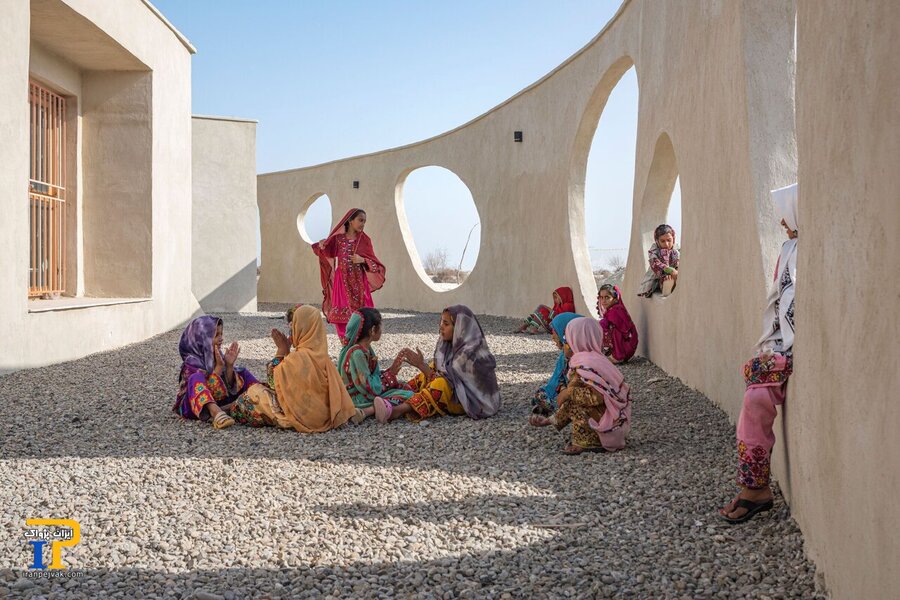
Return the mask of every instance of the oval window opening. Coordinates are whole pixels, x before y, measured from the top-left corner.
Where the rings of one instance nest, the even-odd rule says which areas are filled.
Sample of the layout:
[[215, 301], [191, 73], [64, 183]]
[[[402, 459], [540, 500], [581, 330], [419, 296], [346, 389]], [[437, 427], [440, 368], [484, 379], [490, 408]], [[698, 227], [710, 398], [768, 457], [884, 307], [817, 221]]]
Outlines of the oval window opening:
[[435, 166], [427, 166], [412, 170], [398, 186], [397, 195], [397, 208], [403, 236], [417, 273], [430, 288], [437, 291], [450, 291], [463, 283], [475, 267], [479, 253], [481, 233], [480, 220], [471, 192], [462, 180], [454, 173], [446, 168]]
[[299, 213], [297, 219], [297, 227], [301, 237], [308, 243], [312, 244], [326, 238], [332, 227], [332, 208], [330, 200], [327, 194], [318, 194], [309, 200], [306, 205]]
[[611, 92], [601, 114], [589, 151], [586, 170], [584, 196], [585, 234], [594, 280], [598, 288], [605, 283], [621, 284], [625, 273], [631, 234], [636, 141], [638, 113], [638, 86], [635, 68], [633, 66], [624, 73]]

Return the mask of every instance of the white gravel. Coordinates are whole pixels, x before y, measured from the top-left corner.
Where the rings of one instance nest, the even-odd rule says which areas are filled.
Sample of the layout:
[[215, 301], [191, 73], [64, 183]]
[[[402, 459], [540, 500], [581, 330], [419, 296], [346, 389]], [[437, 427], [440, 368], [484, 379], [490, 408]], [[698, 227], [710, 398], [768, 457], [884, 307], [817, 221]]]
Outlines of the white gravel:
[[[497, 358], [503, 398], [502, 411], [492, 419], [440, 418], [416, 425], [402, 421], [383, 426], [373, 423], [319, 435], [235, 426], [219, 433], [206, 424], [179, 420], [170, 410], [175, 395], [180, 329], [125, 348], [50, 367], [0, 376], [0, 523], [8, 534], [0, 538], [0, 598], [310, 598], [314, 597], [493, 598], [818, 598], [815, 568], [804, 556], [802, 536], [779, 495], [774, 511], [740, 527], [721, 523], [714, 511], [734, 490], [733, 426], [711, 402], [641, 358], [623, 368], [634, 394], [634, 428], [625, 452], [564, 457], [565, 434], [527, 426], [532, 391], [549, 376], [557, 353], [548, 336], [511, 335], [514, 319], [484, 317], [480, 319]], [[26, 518], [73, 518], [82, 524], [82, 543], [63, 552], [63, 561], [82, 577], [74, 579], [25, 579], [32, 553], [24, 538]], [[242, 342], [242, 363], [261, 378], [273, 346], [267, 335], [272, 326], [284, 327], [282, 305], [265, 305], [253, 315], [225, 315], [225, 339]], [[386, 335], [376, 347], [385, 361], [403, 346], [419, 346], [428, 354], [436, 341], [437, 315], [384, 310]], [[329, 334], [331, 355], [337, 356], [338, 340]]]

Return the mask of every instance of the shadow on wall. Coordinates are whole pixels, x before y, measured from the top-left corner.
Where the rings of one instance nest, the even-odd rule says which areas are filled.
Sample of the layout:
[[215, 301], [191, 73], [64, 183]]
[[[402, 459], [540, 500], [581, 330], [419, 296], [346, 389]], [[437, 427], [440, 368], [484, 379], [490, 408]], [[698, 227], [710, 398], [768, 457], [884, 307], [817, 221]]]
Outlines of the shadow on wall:
[[223, 312], [228, 313], [257, 311], [257, 265], [255, 257], [254, 259], [223, 283], [207, 294], [202, 298], [198, 298], [199, 303], [204, 312], [209, 313]]

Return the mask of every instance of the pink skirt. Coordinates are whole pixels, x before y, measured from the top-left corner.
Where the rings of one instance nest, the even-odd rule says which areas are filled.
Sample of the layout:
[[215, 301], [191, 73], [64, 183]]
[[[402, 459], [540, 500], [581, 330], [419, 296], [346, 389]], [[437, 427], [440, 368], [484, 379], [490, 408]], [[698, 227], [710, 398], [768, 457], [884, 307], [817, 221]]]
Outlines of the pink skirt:
[[374, 303], [372, 297], [367, 277], [362, 277], [363, 285], [363, 302], [362, 306], [353, 306], [347, 293], [342, 273], [340, 269], [335, 269], [332, 289], [331, 308], [328, 318], [328, 321], [333, 324], [346, 324], [353, 312], [363, 307], [374, 307]]

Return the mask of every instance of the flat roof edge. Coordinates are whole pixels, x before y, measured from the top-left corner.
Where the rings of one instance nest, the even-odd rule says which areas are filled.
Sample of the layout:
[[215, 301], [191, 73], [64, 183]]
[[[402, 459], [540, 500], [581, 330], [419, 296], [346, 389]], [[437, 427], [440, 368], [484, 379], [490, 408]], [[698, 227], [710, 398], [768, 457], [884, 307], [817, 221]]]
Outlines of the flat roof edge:
[[141, 0], [145, 6], [171, 30], [179, 41], [185, 46], [192, 55], [196, 54], [197, 50], [185, 36], [148, 0]]
[[192, 114], [192, 119], [206, 120], [223, 121], [246, 123], [251, 123], [258, 124], [259, 120], [227, 116], [204, 115]]

